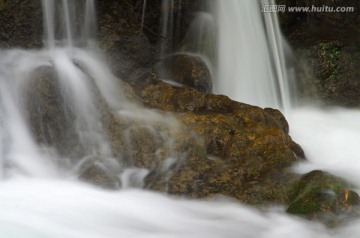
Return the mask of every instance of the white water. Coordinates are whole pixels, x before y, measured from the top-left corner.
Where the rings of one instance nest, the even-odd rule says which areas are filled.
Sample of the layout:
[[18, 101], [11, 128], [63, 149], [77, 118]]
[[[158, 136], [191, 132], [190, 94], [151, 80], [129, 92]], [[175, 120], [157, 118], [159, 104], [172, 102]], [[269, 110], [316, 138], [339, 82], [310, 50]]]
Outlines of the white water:
[[218, 24], [218, 67], [217, 79], [214, 83], [215, 93], [224, 94], [235, 100], [263, 107], [270, 107], [287, 110], [290, 106], [291, 100], [289, 93], [288, 76], [284, 70], [286, 67], [284, 58], [285, 58], [282, 40], [276, 17], [273, 13], [265, 13], [265, 19], [266, 25], [264, 25], [259, 1], [249, 0], [228, 0], [224, 1], [216, 1], [216, 12]]
[[[91, 103], [87, 81], [92, 79], [110, 106], [115, 109], [123, 109], [122, 113], [135, 113], [126, 111], [122, 105], [111, 74], [105, 65], [96, 57], [94, 52], [69, 44], [69, 32], [64, 35], [67, 40], [55, 37], [54, 2], [49, 0], [43, 0], [44, 6], [50, 11], [46, 13], [47, 49], [40, 51], [9, 50], [0, 52], [0, 174], [3, 179], [0, 183], [0, 237], [9, 238], [42, 238], [80, 238], [157, 237], [175, 238], [179, 237], [210, 238], [230, 238], [234, 237], [255, 238], [297, 238], [310, 237], [318, 238], [343, 237], [356, 238], [360, 232], [360, 221], [330, 231], [319, 224], [287, 215], [279, 208], [264, 212], [224, 199], [212, 201], [194, 201], [170, 198], [165, 195], [142, 190], [128, 189], [112, 192], [101, 190], [60, 175], [51, 158], [40, 149], [33, 140], [23, 113], [22, 90], [32, 71], [41, 66], [53, 66], [59, 74], [59, 80], [69, 90], [66, 96], [76, 109], [78, 130], [92, 135], [83, 135], [85, 144], [100, 143], [101, 153], [106, 157], [108, 150], [99, 125], [96, 111]], [[360, 186], [360, 177], [357, 172], [360, 168], [358, 163], [360, 126], [357, 122], [360, 112], [341, 109], [330, 109], [326, 111], [316, 108], [302, 108], [291, 111], [289, 119], [292, 137], [303, 146], [311, 163], [300, 165], [296, 170], [307, 171], [314, 168], [323, 168], [347, 178]], [[93, 12], [92, 1], [87, 1], [87, 12]], [[98, 153], [89, 149], [88, 154]], [[81, 65], [82, 70], [72, 62]], [[9, 173], [9, 165], [13, 168]], [[67, 4], [73, 1], [63, 1]]]
[[322, 169], [333, 173], [343, 177], [355, 184], [360, 185], [360, 125], [358, 118], [360, 117], [360, 110], [339, 108], [338, 107], [323, 109], [316, 107], [303, 107], [295, 110], [290, 114], [289, 121], [292, 128], [291, 134], [295, 140], [301, 144], [311, 163], [300, 164], [296, 169], [301, 172], [306, 172], [315, 169]]

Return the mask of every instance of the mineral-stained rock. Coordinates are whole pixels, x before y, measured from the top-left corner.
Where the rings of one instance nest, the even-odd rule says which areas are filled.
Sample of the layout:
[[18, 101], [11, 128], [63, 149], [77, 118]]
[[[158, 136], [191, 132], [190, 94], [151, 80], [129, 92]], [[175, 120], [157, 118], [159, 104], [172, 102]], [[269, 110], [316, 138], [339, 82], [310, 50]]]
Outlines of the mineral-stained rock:
[[178, 54], [176, 55], [170, 56], [154, 64], [155, 71], [163, 77], [176, 82], [196, 89], [201, 92], [212, 92], [212, 78], [208, 67], [204, 61], [200, 57], [182, 54]]
[[[203, 197], [221, 194], [234, 197], [246, 203], [259, 204], [266, 202], [287, 202], [286, 187], [297, 177], [287, 172], [287, 168], [299, 159], [295, 155], [302, 151], [291, 139], [288, 135], [288, 124], [280, 112], [274, 109], [268, 109], [264, 110], [257, 107], [235, 102], [224, 96], [203, 93], [187, 87], [175, 88], [159, 80], [157, 76], [145, 71], [138, 81], [134, 79], [130, 82], [134, 88], [135, 92], [148, 107], [175, 112], [176, 117], [181, 121], [186, 131], [192, 132], [198, 137], [184, 137], [192, 143], [186, 143], [175, 150], [183, 153], [183, 157], [172, 160], [171, 169], [165, 170], [161, 167], [151, 170], [144, 185], [148, 188], [179, 195], [186, 195], [192, 197]], [[298, 149], [295, 154], [294, 148]]]
[[334, 225], [339, 221], [337, 217], [345, 214], [356, 215], [359, 198], [347, 183], [329, 174], [317, 171], [301, 176], [289, 171], [290, 166], [300, 159], [305, 158], [304, 152], [298, 144], [293, 141], [288, 134], [289, 126], [281, 113], [277, 110], [268, 108], [264, 109], [233, 101], [224, 96], [203, 93], [187, 87], [173, 87], [159, 80], [156, 75], [144, 71], [140, 81], [134, 79], [130, 81], [136, 93], [147, 107], [173, 112], [184, 128], [182, 130], [193, 133], [193, 136], [186, 135], [183, 140], [179, 139], [179, 135], [172, 134], [177, 141], [183, 141], [180, 146], [172, 148], [178, 153], [183, 155], [170, 159], [164, 158], [157, 167], [153, 167], [145, 180], [145, 188], [176, 195], [197, 198], [209, 197], [218, 194], [232, 197], [249, 204], [264, 205], [271, 203], [289, 205], [288, 212], [318, 219], [329, 225]]

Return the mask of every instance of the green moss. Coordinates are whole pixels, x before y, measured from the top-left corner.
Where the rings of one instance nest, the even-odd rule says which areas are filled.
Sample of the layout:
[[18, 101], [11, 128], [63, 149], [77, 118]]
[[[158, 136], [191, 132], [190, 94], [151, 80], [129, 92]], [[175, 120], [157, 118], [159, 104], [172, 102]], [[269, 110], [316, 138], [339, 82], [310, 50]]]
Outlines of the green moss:
[[290, 204], [287, 210], [287, 212], [294, 214], [302, 215], [309, 218], [320, 217], [324, 217], [330, 215], [336, 215], [350, 212], [352, 207], [359, 204], [359, 196], [353, 191], [349, 190], [353, 186], [340, 178], [336, 177], [324, 172], [316, 170], [302, 176], [293, 186], [289, 193]]
[[336, 80], [339, 78], [338, 65], [339, 67], [341, 53], [342, 45], [340, 42], [336, 41], [330, 41], [332, 42], [328, 42], [320, 43], [316, 48], [318, 60], [317, 69], [317, 73], [316, 78], [321, 85], [323, 85], [326, 81], [331, 80]]

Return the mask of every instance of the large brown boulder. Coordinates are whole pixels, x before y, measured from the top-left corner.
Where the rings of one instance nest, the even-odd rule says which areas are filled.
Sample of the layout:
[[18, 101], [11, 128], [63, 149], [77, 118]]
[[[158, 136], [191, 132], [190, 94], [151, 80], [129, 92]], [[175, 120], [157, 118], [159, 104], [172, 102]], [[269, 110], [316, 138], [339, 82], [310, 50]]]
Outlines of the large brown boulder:
[[[341, 179], [320, 171], [315, 171], [302, 176], [294, 173], [289, 170], [292, 165], [305, 157], [304, 152], [288, 135], [289, 127], [283, 115], [277, 110], [269, 108], [264, 109], [230, 100], [228, 97], [204, 93], [187, 87], [180, 88], [169, 85], [158, 79], [157, 75], [143, 70], [143, 75], [138, 74], [138, 80], [134, 79], [129, 81], [138, 96], [145, 106], [163, 111], [171, 111], [182, 124], [181, 133], [173, 134], [174, 142], [172, 147], [175, 157], [166, 156], [159, 160], [153, 160], [149, 156], [152, 162], [157, 161], [155, 166], [145, 166], [150, 172], [145, 179], [145, 187], [152, 190], [166, 192], [173, 195], [201, 198], [219, 195], [229, 196], [245, 203], [257, 205], [280, 204], [288, 206], [287, 212], [313, 219], [317, 219], [330, 226], [336, 225], [357, 215], [359, 208], [359, 196], [352, 190], [353, 186]], [[145, 139], [139, 139], [144, 148]]]
[[[175, 112], [176, 117], [181, 121], [188, 134], [178, 148], [184, 157], [172, 161], [170, 170], [164, 170], [161, 165], [152, 170], [146, 180], [145, 187], [178, 195], [185, 195], [193, 197], [203, 197], [221, 194], [234, 197], [246, 203], [257, 204], [268, 202], [274, 202], [283, 203], [287, 201], [286, 189], [296, 176], [291, 174], [286, 170], [303, 155], [302, 149], [292, 141], [288, 134], [288, 126], [281, 113], [273, 109], [264, 110], [253, 106], [236, 102], [224, 96], [203, 93], [187, 87], [175, 88], [159, 80], [155, 74], [147, 73], [147, 79], [141, 78], [141, 82], [131, 81], [136, 93], [146, 106], [162, 110]], [[189, 137], [192, 133], [195, 137]]]

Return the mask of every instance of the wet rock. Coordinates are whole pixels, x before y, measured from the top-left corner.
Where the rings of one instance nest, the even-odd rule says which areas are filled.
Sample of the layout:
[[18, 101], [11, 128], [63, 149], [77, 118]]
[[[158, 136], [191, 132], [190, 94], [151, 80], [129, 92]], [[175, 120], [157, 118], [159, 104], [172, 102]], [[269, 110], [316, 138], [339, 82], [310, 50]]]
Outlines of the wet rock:
[[331, 226], [336, 225], [346, 219], [351, 219], [359, 214], [360, 199], [357, 193], [352, 190], [353, 186], [341, 179], [325, 172], [315, 170], [302, 176], [300, 180], [295, 183], [292, 190], [290, 190], [289, 196], [292, 201], [287, 210], [287, 212], [294, 214], [302, 215], [308, 218], [320, 220]]
[[96, 1], [97, 5], [98, 29], [99, 27], [98, 36], [100, 48], [106, 51], [110, 50], [113, 46], [114, 42], [118, 41], [121, 37], [138, 36], [140, 32], [141, 16], [141, 12], [140, 1], [128, 0], [123, 3], [117, 1], [109, 0], [102, 1]]
[[[338, 105], [350, 107], [359, 107], [359, 89], [358, 84], [359, 70], [356, 66], [359, 62], [359, 47], [360, 33], [358, 29], [360, 25], [359, 10], [359, 1], [327, 0], [317, 1], [313, 0], [307, 1], [297, 1], [281, 0], [276, 3], [288, 7], [317, 7], [312, 12], [300, 12], [296, 13], [287, 11], [284, 13], [279, 13], [279, 18], [284, 34], [294, 51], [296, 60], [295, 66], [297, 75], [297, 84], [301, 98], [307, 100], [316, 99], [331, 105]], [[346, 12], [337, 11], [348, 7], [353, 8]], [[322, 7], [330, 9], [326, 11]]]
[[146, 179], [146, 187], [172, 194], [194, 197], [206, 197], [220, 194], [233, 197], [243, 202], [251, 204], [262, 204], [268, 202], [283, 202], [285, 199], [283, 191], [286, 187], [286, 183], [273, 175], [278, 174], [286, 174], [285, 169], [295, 162], [296, 158], [288, 145], [291, 140], [279, 129], [251, 123], [246, 125], [239, 123], [235, 116], [216, 114], [197, 114], [189, 112], [177, 116], [189, 130], [195, 132], [201, 139], [194, 148], [195, 142], [189, 144], [187, 157], [176, 162], [171, 170], [165, 172], [153, 171]]
[[264, 111], [269, 114], [274, 118], [276, 119], [276, 121], [280, 123], [279, 126], [284, 132], [289, 133], [289, 125], [284, 116], [279, 110], [271, 108], [264, 108]]
[[13, 48], [17, 47], [26, 48], [39, 48], [43, 45], [42, 42], [42, 18], [41, 1], [33, 0], [14, 1], [8, 0], [0, 0], [0, 41], [5, 43], [0, 43], [0, 47], [7, 46], [7, 48]]
[[[146, 11], [144, 18], [144, 23], [143, 34], [147, 36], [152, 45], [156, 45], [163, 44], [168, 51], [174, 51], [183, 39], [196, 12], [200, 9], [202, 5], [202, 1], [196, 0], [175, 0], [171, 2], [173, 4], [163, 4], [166, 2], [159, 0], [147, 1]], [[164, 30], [163, 29], [162, 14], [166, 11], [169, 13], [168, 16], [172, 16], [172, 21], [168, 18], [168, 23], [167, 34], [163, 35]], [[138, 6], [138, 8], [142, 10], [142, 1], [134, 1]], [[139, 19], [141, 19], [141, 15]]]
[[181, 52], [188, 52], [200, 55], [208, 60], [212, 63], [216, 62], [217, 48], [217, 24], [214, 17], [209, 10], [201, 11], [194, 14], [194, 18], [191, 23], [187, 31], [184, 39], [181, 43], [179, 47]]
[[113, 169], [107, 168], [104, 164], [91, 160], [93, 161], [88, 161], [82, 165], [82, 168], [80, 168], [80, 172], [78, 178], [83, 181], [106, 189], [119, 189], [121, 186], [120, 180], [116, 174], [116, 173], [111, 170]]
[[127, 82], [128, 78], [136, 69], [144, 67], [150, 67], [153, 60], [154, 54], [153, 48], [148, 41], [146, 37], [142, 36], [121, 36], [118, 40], [114, 42], [112, 47], [107, 51], [109, 62], [114, 74]]
[[218, 194], [234, 197], [243, 202], [251, 204], [263, 204], [268, 202], [283, 203], [287, 201], [286, 190], [290, 184], [297, 176], [288, 172], [287, 169], [298, 160], [297, 155], [301, 150], [294, 152], [293, 148], [299, 149], [287, 134], [288, 130], [287, 122], [279, 111], [272, 109], [264, 110], [260, 108], [236, 102], [224, 96], [203, 93], [188, 87], [175, 88], [163, 82], [154, 74], [143, 74], [139, 83], [135, 80], [130, 81], [136, 93], [147, 107], [175, 113], [176, 118], [183, 124], [183, 130], [190, 135], [173, 134], [176, 146], [172, 147], [178, 156], [172, 158], [166, 157], [158, 167], [151, 169], [145, 180], [145, 187], [152, 190], [163, 191], [176, 195], [184, 195], [195, 198], [212, 196]]
[[208, 67], [204, 61], [200, 57], [182, 54], [172, 56], [168, 57], [154, 64], [154, 68], [157, 73], [163, 78], [169, 80], [174, 81], [183, 85], [194, 88], [201, 92], [212, 92], [212, 77]]
[[65, 100], [61, 92], [61, 88], [57, 80], [57, 77], [54, 68], [45, 66], [39, 68], [32, 73], [26, 93], [27, 97], [27, 111], [32, 132], [39, 144], [52, 147], [61, 155], [79, 155], [81, 150], [81, 146], [78, 142], [78, 135], [76, 132], [74, 121], [75, 117], [70, 108], [65, 105]]
[[341, 41], [330, 41], [320, 41], [309, 49], [297, 50], [297, 54], [303, 58], [303, 66], [298, 78], [300, 92], [305, 97], [317, 97], [326, 103], [344, 106], [355, 107], [359, 106], [360, 96], [360, 89], [358, 79], [360, 75], [359, 67], [355, 66], [360, 63], [360, 52], [358, 47], [350, 46], [345, 46]]

